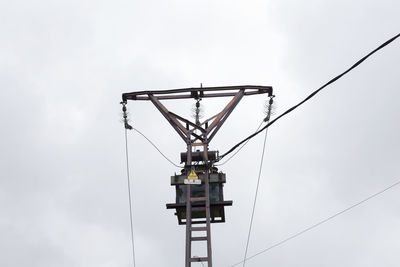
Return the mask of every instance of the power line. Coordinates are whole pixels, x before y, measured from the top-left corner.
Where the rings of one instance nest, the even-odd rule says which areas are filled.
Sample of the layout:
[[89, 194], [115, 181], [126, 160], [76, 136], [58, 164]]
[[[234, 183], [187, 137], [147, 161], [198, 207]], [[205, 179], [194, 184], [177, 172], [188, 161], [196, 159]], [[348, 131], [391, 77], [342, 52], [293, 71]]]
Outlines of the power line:
[[127, 178], [128, 194], [129, 204], [130, 224], [131, 235], [132, 251], [132, 255], [133, 265], [134, 267], [136, 266], [135, 259], [135, 254], [134, 239], [133, 222], [132, 207], [131, 188], [130, 183], [131, 185], [130, 179], [129, 160], [128, 143], [127, 132], [127, 128], [125, 128], [125, 144], [126, 164]]
[[[225, 161], [221, 163], [217, 164], [214, 165], [217, 166], [221, 166], [227, 163], [228, 162], [237, 154], [243, 149], [243, 147], [247, 145], [247, 144], [250, 140], [250, 139], [248, 140], [237, 150]], [[258, 127], [255, 132], [257, 132], [260, 128], [262, 125], [264, 121], [264, 118], [263, 120]]]
[[131, 126], [128, 122], [128, 115], [126, 105], [126, 103], [124, 102], [119, 103], [123, 105], [122, 109], [123, 113], [123, 118], [124, 126], [126, 130], [133, 130], [135, 131], [145, 138], [161, 155], [174, 166], [180, 168], [182, 168], [183, 167], [177, 164], [176, 164], [165, 155], [150, 139], [141, 132], [135, 128]]
[[224, 157], [229, 154], [242, 144], [248, 140], [259, 134], [261, 132], [266, 129], [280, 119], [286, 115], [290, 113], [309, 100], [316, 95], [316, 94], [329, 85], [335, 82], [359, 65], [372, 55], [386, 46], [395, 40], [399, 37], [400, 37], [400, 34], [397, 34], [397, 35], [391, 38], [369, 53], [365, 56], [359, 60], [348, 69], [342, 73], [332, 79], [318, 89], [316, 90], [299, 103], [292, 107], [287, 110], [276, 118], [270, 122], [265, 126], [256, 132], [252, 134], [235, 145], [229, 150], [224, 154], [220, 156], [220, 160]]
[[[259, 169], [257, 182], [252, 211], [251, 217], [248, 234], [245, 250], [244, 258], [243, 263], [243, 267], [245, 266], [248, 249], [251, 233], [254, 216], [257, 199], [259, 186], [262, 170], [265, 152], [266, 141], [267, 139], [268, 129], [266, 129], [265, 134], [263, 145], [262, 154]], [[268, 124], [269, 119], [270, 119], [273, 101], [273, 97], [271, 97], [269, 103], [267, 116], [265, 120]]]
[[[253, 258], [283, 244], [309, 231], [333, 219], [338, 216], [343, 214], [360, 205], [366, 202], [371, 199], [376, 197], [382, 194], [392, 188], [400, 184], [400, 181], [397, 181], [397, 182], [389, 186], [384, 189], [377, 192], [362, 200], [343, 210], [307, 228], [279, 242], [278, 242], [271, 246], [251, 256], [244, 260], [248, 260]], [[230, 266], [232, 267], [236, 266], [242, 263], [244, 261], [242, 261]]]
[[151, 140], [141, 132], [135, 128], [133, 127], [130, 128], [135, 131], [145, 138], [163, 157], [169, 162], [176, 167], [181, 168], [184, 166], [181, 166], [177, 164], [176, 164], [165, 155]]
[[[273, 114], [273, 110], [272, 103], [276, 103], [274, 102], [276, 101], [272, 100], [275, 96], [272, 96], [268, 102], [267, 101], [265, 105], [266, 107], [266, 114], [267, 116], [262, 120], [260, 124], [255, 131], [256, 132], [258, 131], [264, 122], [266, 122], [268, 123], [272, 114]], [[246, 146], [250, 139], [248, 139], [243, 145], [230, 156], [227, 160], [222, 163], [218, 164], [215, 164], [215, 166], [221, 166], [225, 164], [231, 160], [238, 152], [242, 150], [244, 146]]]
[[261, 159], [258, 176], [255, 194], [252, 210], [251, 218], [249, 228], [247, 240], [245, 250], [244, 258], [243, 262], [243, 266], [245, 266], [245, 265], [247, 254], [250, 238], [252, 227], [254, 216], [257, 199], [258, 193], [259, 185], [261, 174], [264, 156], [265, 150], [266, 141], [268, 130], [266, 130], [265, 134], [263, 147]]

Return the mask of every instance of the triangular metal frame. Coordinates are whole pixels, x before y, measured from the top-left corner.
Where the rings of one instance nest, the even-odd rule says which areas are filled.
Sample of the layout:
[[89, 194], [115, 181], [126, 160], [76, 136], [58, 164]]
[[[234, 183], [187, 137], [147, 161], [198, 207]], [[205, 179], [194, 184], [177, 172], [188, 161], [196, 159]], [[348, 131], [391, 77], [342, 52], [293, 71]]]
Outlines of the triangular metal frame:
[[[154, 95], [150, 94], [148, 96], [150, 100], [167, 120], [176, 131], [187, 144], [189, 140], [191, 144], [198, 140], [202, 143], [209, 143], [224, 123], [238, 103], [239, 103], [242, 98], [244, 94], [244, 89], [240, 89], [235, 95], [232, 99], [225, 107], [222, 111], [206, 120], [199, 125], [196, 124], [168, 110]], [[195, 133], [196, 129], [200, 132], [199, 134]], [[208, 126], [209, 122], [211, 124]]]

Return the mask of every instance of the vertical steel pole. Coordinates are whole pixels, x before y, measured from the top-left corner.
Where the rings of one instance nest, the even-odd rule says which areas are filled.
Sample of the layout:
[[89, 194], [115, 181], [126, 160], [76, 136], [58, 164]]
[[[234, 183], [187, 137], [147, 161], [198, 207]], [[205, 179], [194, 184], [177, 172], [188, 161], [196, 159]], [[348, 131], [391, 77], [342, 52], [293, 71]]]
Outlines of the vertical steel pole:
[[[191, 189], [190, 184], [187, 184], [186, 187], [186, 252], [185, 267], [190, 267], [191, 265], [191, 230], [191, 199], [190, 201], [191, 195]], [[190, 134], [187, 138], [188, 138], [187, 143], [187, 159], [186, 166], [188, 167], [192, 165], [192, 146], [190, 138]]]
[[210, 167], [208, 159], [208, 142], [204, 142], [204, 146], [203, 150], [204, 154], [204, 161], [206, 165], [205, 180], [205, 195], [206, 201], [205, 199], [206, 207], [206, 216], [207, 246], [208, 267], [212, 267], [212, 258], [211, 239], [210, 218], [210, 202], [209, 177]]

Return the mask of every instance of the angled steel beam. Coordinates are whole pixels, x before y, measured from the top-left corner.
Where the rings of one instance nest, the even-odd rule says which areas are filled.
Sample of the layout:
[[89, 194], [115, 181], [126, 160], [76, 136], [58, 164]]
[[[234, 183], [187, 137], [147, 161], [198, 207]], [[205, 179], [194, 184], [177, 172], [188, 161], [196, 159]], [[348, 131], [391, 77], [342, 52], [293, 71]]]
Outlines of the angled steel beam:
[[[215, 115], [206, 120], [199, 124], [201, 125], [198, 126], [203, 126], [204, 125], [210, 121], [212, 120], [219, 115], [219, 113]], [[194, 129], [190, 131], [196, 130]]]
[[180, 116], [172, 112], [168, 112], [171, 113], [169, 114], [175, 117], [179, 120], [186, 123], [187, 124], [195, 128], [189, 131], [190, 133], [197, 129], [198, 130], [199, 130], [204, 133], [205, 132], [207, 131], [200, 126]]
[[171, 125], [177, 132], [186, 143], [187, 141], [188, 130], [177, 120], [177, 119], [170, 115], [168, 110], [167, 109], [157, 98], [150, 94], [149, 93], [149, 98], [151, 101], [162, 114], [168, 121]]
[[[176, 119], [186, 123], [188, 125], [190, 125], [195, 128], [191, 130], [186, 129], [188, 134], [196, 138], [193, 140], [191, 140], [191, 142], [195, 142], [197, 140], [201, 140], [202, 142], [204, 141], [204, 137], [201, 136], [196, 134], [193, 130], [199, 129], [202, 133], [206, 132], [206, 130], [192, 122], [172, 112], [169, 112], [169, 113], [171, 116], [176, 118]], [[189, 135], [189, 139], [190, 141], [190, 137]]]
[[240, 101], [242, 98], [244, 94], [244, 89], [241, 89], [226, 106], [217, 116], [212, 123], [209, 128], [207, 128], [206, 136], [210, 134], [208, 138], [208, 142], [212, 141], [211, 140], [215, 135], [236, 106]]

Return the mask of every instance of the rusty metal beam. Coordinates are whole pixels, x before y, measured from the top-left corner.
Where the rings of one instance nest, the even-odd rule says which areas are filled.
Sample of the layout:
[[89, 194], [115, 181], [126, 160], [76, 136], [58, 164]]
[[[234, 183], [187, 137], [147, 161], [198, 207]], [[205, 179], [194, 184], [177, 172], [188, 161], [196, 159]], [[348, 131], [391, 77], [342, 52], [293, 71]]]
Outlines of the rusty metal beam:
[[189, 131], [190, 133], [197, 129], [198, 130], [199, 130], [204, 133], [205, 132], [207, 131], [198, 125], [178, 115], [172, 112], [169, 112], [171, 116], [173, 116], [177, 118], [178, 120], [182, 120], [181, 121], [186, 123], [195, 128]]
[[[201, 125], [198, 126], [201, 126], [207, 123], [212, 120], [219, 115], [219, 113], [215, 115], [206, 120], [199, 124]], [[193, 128], [192, 132], [194, 130]]]
[[182, 138], [186, 143], [187, 141], [188, 130], [175, 118], [171, 116], [170, 116], [169, 112], [165, 106], [155, 97], [153, 95], [149, 95], [150, 100], [168, 121], [171, 125]]
[[149, 95], [157, 96], [158, 100], [176, 99], [180, 99], [195, 98], [193, 99], [212, 97], [225, 97], [237, 95], [235, 91], [245, 89], [245, 95], [263, 94], [266, 93], [270, 96], [272, 95], [272, 86], [243, 85], [240, 86], [213, 87], [187, 88], [178, 89], [160, 90], [155, 90], [141, 91], [128, 93], [124, 93], [122, 96], [123, 101], [125, 102], [128, 100], [151, 100]]
[[[208, 168], [205, 172], [205, 183], [206, 213], [206, 230], [207, 250], [207, 265], [208, 267], [212, 267], [212, 252], [211, 243], [210, 214], [210, 199], [209, 184], [209, 180], [210, 166], [208, 166]], [[204, 144], [203, 149], [204, 157], [204, 161], [208, 163], [208, 144]]]
[[[190, 202], [191, 194], [191, 185], [187, 183], [186, 188], [186, 236], [185, 257], [185, 267], [191, 267], [191, 263], [190, 260], [192, 256], [191, 249], [191, 223], [192, 219], [191, 217], [192, 213], [191, 208], [191, 200]], [[189, 142], [187, 145], [187, 158], [186, 165], [189, 166], [192, 164], [192, 146]], [[188, 136], [188, 139], [190, 139], [190, 136]]]
[[207, 128], [207, 131], [205, 135], [211, 135], [207, 138], [209, 143], [215, 135], [236, 106], [240, 101], [242, 98], [244, 94], [244, 89], [241, 89], [235, 96], [226, 106], [213, 121], [209, 128]]

